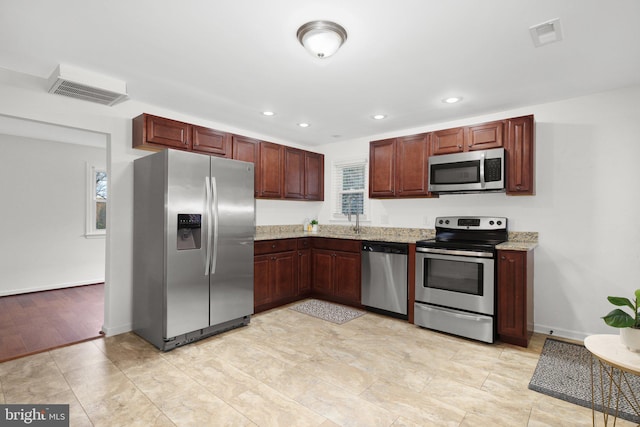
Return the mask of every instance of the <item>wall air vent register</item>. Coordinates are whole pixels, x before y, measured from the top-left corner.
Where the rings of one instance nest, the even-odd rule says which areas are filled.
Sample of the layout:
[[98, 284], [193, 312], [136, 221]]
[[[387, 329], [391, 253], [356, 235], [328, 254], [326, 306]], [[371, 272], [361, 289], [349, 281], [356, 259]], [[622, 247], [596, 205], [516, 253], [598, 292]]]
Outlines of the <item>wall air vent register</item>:
[[54, 71], [49, 79], [49, 88], [48, 92], [87, 101], [98, 103], [103, 105], [112, 106], [127, 99], [126, 87], [126, 83], [122, 81], [67, 65], [60, 64]]

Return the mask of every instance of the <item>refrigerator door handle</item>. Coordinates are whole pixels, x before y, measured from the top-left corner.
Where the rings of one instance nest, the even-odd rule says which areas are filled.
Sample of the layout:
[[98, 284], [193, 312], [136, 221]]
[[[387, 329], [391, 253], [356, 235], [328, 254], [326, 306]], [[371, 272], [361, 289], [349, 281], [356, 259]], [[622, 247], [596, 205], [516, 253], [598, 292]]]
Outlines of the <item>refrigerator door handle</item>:
[[211, 184], [213, 199], [213, 205], [212, 209], [213, 213], [213, 250], [211, 266], [211, 274], [215, 274], [217, 262], [218, 242], [218, 226], [219, 222], [218, 213], [218, 202], [217, 185], [216, 178], [212, 176], [211, 180]]
[[205, 213], [207, 224], [206, 248], [205, 261], [205, 271], [204, 275], [208, 276], [210, 273], [211, 264], [210, 266], [211, 257], [211, 209], [212, 189], [210, 181], [210, 177], [206, 176], [205, 181], [206, 205]]

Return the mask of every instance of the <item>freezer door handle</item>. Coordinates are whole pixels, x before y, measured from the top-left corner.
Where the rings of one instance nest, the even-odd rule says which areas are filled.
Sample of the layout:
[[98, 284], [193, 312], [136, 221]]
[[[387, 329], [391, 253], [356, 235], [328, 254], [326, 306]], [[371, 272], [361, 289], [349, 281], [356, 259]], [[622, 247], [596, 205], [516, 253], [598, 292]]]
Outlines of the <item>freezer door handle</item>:
[[212, 188], [210, 181], [210, 177], [206, 176], [205, 181], [206, 205], [205, 211], [207, 224], [206, 248], [205, 258], [205, 271], [204, 275], [207, 276], [210, 274], [211, 263], [211, 230], [210, 232], [211, 224], [211, 210]]
[[211, 274], [215, 274], [217, 262], [218, 244], [218, 227], [219, 223], [218, 212], [218, 197], [216, 177], [211, 177], [211, 184], [213, 200], [213, 204], [212, 208], [213, 214], [213, 249], [211, 270]]

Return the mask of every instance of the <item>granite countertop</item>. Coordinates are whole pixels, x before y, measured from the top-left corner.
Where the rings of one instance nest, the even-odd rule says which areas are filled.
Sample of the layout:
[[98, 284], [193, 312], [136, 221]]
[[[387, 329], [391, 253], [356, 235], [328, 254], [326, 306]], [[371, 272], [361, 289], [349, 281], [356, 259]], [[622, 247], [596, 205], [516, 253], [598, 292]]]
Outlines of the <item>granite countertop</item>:
[[[282, 226], [260, 226], [256, 227], [255, 241], [309, 237], [316, 237], [394, 242], [401, 243], [413, 243], [417, 241], [435, 237], [435, 230], [431, 229], [400, 228], [384, 227], [362, 227], [361, 233], [356, 234], [350, 226], [326, 225], [320, 225], [318, 233], [304, 232], [301, 225], [286, 225]], [[509, 232], [509, 241], [498, 245], [496, 249], [526, 251], [532, 250], [537, 246], [538, 232]]]

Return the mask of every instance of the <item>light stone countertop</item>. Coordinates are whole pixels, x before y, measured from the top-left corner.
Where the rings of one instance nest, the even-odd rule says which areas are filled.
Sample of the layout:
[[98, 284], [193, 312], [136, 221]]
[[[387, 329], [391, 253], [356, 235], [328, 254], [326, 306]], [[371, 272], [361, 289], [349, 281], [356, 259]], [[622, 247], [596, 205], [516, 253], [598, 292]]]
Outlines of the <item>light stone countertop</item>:
[[[283, 225], [279, 226], [256, 226], [255, 241], [309, 237], [337, 238], [341, 239], [364, 240], [404, 243], [410, 243], [435, 237], [435, 230], [431, 229], [400, 228], [386, 227], [362, 227], [361, 233], [356, 234], [350, 226], [326, 225], [320, 225], [317, 233], [305, 232], [302, 225]], [[498, 245], [496, 249], [524, 251], [532, 250], [537, 246], [538, 232], [509, 232], [509, 241]]]

